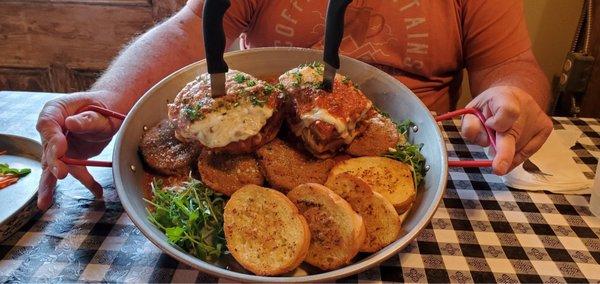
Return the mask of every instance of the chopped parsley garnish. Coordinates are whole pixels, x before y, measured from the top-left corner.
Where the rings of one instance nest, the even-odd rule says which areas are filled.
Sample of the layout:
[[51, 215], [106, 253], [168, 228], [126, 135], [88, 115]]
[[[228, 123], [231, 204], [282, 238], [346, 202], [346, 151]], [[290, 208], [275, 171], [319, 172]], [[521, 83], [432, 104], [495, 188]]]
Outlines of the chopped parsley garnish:
[[194, 105], [196, 106], [185, 106], [182, 111], [183, 111], [183, 113], [188, 120], [193, 121], [200, 119], [202, 119], [205, 117], [203, 113], [201, 112], [200, 107], [202, 107], [198, 104]]
[[251, 102], [253, 106], [257, 106], [262, 107], [266, 102], [266, 100], [261, 99], [255, 96], [250, 96], [250, 102]]
[[302, 73], [298, 72], [293, 72], [292, 74], [293, 78], [294, 76], [295, 82], [293, 83], [294, 87], [299, 87], [303, 80], [302, 77]]
[[345, 75], [342, 81], [342, 83], [347, 84], [351, 83], [350, 82], [350, 79], [347, 77]]
[[264, 91], [265, 94], [269, 95], [274, 91], [274, 87], [273, 86], [269, 84], [265, 84]]
[[249, 87], [252, 87], [256, 85], [257, 84], [256, 81], [252, 80], [248, 80], [250, 81], [247, 81], [246, 85]]
[[186, 117], [190, 120], [192, 121], [197, 119], [198, 113], [198, 112], [195, 108], [187, 106], [183, 108], [183, 112]]
[[246, 81], [247, 80], [246, 76], [242, 75], [244, 74], [238, 73], [234, 75], [233, 79], [236, 83], [240, 83], [240, 84]]
[[415, 145], [408, 142], [409, 133], [409, 129], [411, 125], [413, 125], [411, 121], [407, 119], [401, 123], [397, 124], [397, 130], [399, 134], [405, 137], [403, 144], [399, 143], [393, 151], [389, 151], [385, 156], [402, 162], [411, 166], [412, 169], [415, 186], [418, 187], [422, 181], [426, 173], [425, 166], [425, 158], [420, 151], [423, 145], [424, 144]]
[[190, 177], [188, 181], [177, 187], [164, 188], [161, 179], [155, 179], [152, 183], [152, 189], [153, 197], [152, 201], [144, 199], [154, 210], [148, 210], [148, 220], [166, 235], [168, 242], [201, 259], [211, 261], [216, 259], [226, 250], [223, 226], [223, 215], [225, 200], [221, 194], [215, 192], [201, 182]]

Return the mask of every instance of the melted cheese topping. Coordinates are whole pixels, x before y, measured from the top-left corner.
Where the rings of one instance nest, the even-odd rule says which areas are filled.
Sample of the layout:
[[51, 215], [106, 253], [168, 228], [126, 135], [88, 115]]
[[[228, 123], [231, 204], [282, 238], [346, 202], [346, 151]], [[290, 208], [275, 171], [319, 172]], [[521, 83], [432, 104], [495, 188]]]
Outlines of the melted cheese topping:
[[259, 133], [261, 129], [272, 115], [274, 110], [266, 106], [255, 106], [249, 103], [240, 105], [232, 109], [215, 112], [208, 114], [205, 118], [196, 121], [188, 126], [188, 133], [193, 133], [196, 139], [206, 146], [210, 148], [224, 147], [230, 143], [244, 140]]
[[[176, 115], [173, 119], [177, 122], [178, 128], [177, 135], [187, 141], [197, 141], [209, 148], [216, 148], [223, 147], [231, 143], [244, 140], [259, 133], [268, 120], [274, 113], [269, 97], [259, 96], [266, 87], [266, 82], [257, 79], [245, 73], [234, 70], [230, 70], [226, 75], [226, 87], [227, 95], [219, 98], [211, 98], [210, 93], [210, 79], [209, 74], [202, 74], [184, 88], [177, 96], [174, 103], [169, 105], [169, 108], [173, 108]], [[193, 108], [195, 118], [190, 118], [188, 113], [182, 110], [186, 108]], [[205, 110], [198, 108], [199, 105], [208, 106]]]
[[[295, 89], [312, 88], [316, 88], [323, 80], [323, 67], [300, 66], [292, 69], [286, 72], [279, 77], [279, 82], [284, 86], [286, 90], [291, 91]], [[340, 74], [336, 73], [335, 78], [336, 81], [343, 81], [346, 77]], [[319, 68], [319, 71], [316, 69]]]
[[[356, 123], [349, 123], [341, 119], [330, 114], [326, 109], [318, 108], [313, 108], [311, 111], [306, 113], [301, 116], [302, 123], [301, 124], [302, 127], [296, 127], [292, 129], [298, 137], [302, 129], [308, 127], [313, 123], [317, 121], [321, 121], [333, 125], [340, 136], [346, 143], [350, 143], [356, 135]], [[360, 115], [362, 118], [368, 109]]]
[[310, 112], [306, 113], [301, 116], [302, 123], [304, 127], [307, 127], [316, 121], [320, 121], [328, 123], [332, 125], [336, 128], [336, 131], [342, 135], [347, 133], [348, 128], [346, 123], [340, 119], [330, 114], [326, 109], [318, 108], [313, 108]]

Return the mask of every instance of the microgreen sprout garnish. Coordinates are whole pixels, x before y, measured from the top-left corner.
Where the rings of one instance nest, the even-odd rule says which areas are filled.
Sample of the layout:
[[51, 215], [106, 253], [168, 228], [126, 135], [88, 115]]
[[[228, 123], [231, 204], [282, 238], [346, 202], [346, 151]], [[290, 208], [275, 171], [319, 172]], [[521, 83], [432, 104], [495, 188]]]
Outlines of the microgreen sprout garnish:
[[406, 138], [399, 141], [406, 141], [403, 143], [399, 143], [395, 148], [390, 150], [385, 156], [402, 162], [411, 166], [412, 169], [415, 186], [418, 186], [422, 181], [426, 173], [425, 166], [425, 157], [422, 155], [421, 150], [423, 144], [416, 145], [408, 142], [410, 125], [413, 125], [411, 121], [407, 119], [396, 125], [398, 133]]
[[188, 181], [179, 186], [173, 187], [164, 187], [161, 179], [155, 179], [152, 183], [153, 200], [143, 199], [152, 207], [148, 212], [148, 220], [166, 235], [168, 242], [179, 247], [185, 251], [204, 260], [212, 261], [218, 258], [226, 249], [223, 227], [223, 214], [225, 199], [220, 193], [215, 192], [201, 182], [190, 177]]

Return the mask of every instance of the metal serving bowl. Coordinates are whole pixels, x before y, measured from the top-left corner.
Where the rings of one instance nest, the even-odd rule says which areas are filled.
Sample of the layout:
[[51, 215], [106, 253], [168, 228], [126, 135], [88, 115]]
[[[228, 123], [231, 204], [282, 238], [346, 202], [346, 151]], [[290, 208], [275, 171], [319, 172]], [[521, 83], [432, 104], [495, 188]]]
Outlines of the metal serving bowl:
[[[133, 222], [146, 237], [166, 253], [180, 261], [209, 274], [241, 281], [273, 282], [324, 281], [340, 278], [361, 272], [375, 266], [394, 255], [413, 240], [431, 219], [443, 195], [446, 185], [448, 163], [444, 140], [434, 118], [423, 103], [404, 85], [394, 78], [372, 66], [357, 60], [342, 56], [340, 73], [346, 75], [359, 85], [361, 90], [373, 101], [376, 106], [386, 112], [397, 122], [407, 119], [413, 121], [418, 128], [412, 129], [411, 137], [414, 143], [423, 143], [422, 153], [426, 158], [429, 169], [422, 185], [417, 192], [416, 200], [413, 207], [404, 220], [402, 233], [397, 240], [378, 252], [369, 255], [359, 256], [354, 263], [336, 270], [324, 272], [303, 266], [292, 273], [277, 277], [269, 277], [257, 276], [245, 270], [228, 256], [224, 256], [217, 264], [207, 263], [169, 244], [164, 234], [148, 221], [146, 207], [143, 197], [143, 168], [138, 152], [138, 145], [145, 126], [150, 127], [167, 117], [167, 103], [173, 99], [185, 84], [206, 71], [206, 61], [200, 61], [183, 68], [165, 78], [149, 90], [135, 105], [125, 119], [117, 137], [113, 157], [113, 172], [117, 191], [124, 208]], [[322, 52], [317, 50], [294, 48], [256, 48], [248, 50], [233, 52], [225, 54], [225, 59], [231, 69], [236, 69], [260, 77], [278, 75], [301, 64], [321, 60]]]

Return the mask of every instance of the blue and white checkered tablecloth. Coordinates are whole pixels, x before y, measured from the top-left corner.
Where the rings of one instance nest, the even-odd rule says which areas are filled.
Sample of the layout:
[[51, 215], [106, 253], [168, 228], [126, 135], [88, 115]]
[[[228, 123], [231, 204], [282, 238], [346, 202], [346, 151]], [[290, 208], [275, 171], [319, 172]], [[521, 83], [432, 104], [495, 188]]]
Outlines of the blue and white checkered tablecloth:
[[[526, 192], [508, 188], [487, 169], [471, 169], [451, 168], [444, 199], [427, 228], [403, 251], [375, 268], [339, 281], [346, 282], [383, 282], [596, 282], [600, 281], [600, 219], [592, 215], [588, 208], [589, 196], [569, 196], [538, 192]], [[115, 191], [110, 169], [94, 169], [92, 173], [106, 189], [104, 201], [95, 201], [93, 196], [71, 177], [59, 183], [55, 205], [43, 215], [39, 214], [19, 231], [0, 245], [0, 281], [51, 282], [97, 281], [118, 282], [214, 282], [220, 280], [196, 271], [164, 254], [138, 231], [123, 210]], [[53, 98], [56, 94], [0, 92], [0, 132], [38, 138], [34, 126], [37, 114], [46, 100]], [[573, 148], [577, 155], [574, 159], [588, 178], [593, 178], [600, 145], [600, 121], [592, 119], [554, 118], [554, 128], [578, 128], [583, 134]], [[458, 133], [459, 120], [442, 124], [450, 157], [471, 158], [485, 158], [481, 147], [467, 144]], [[99, 158], [110, 159], [110, 147]]]

